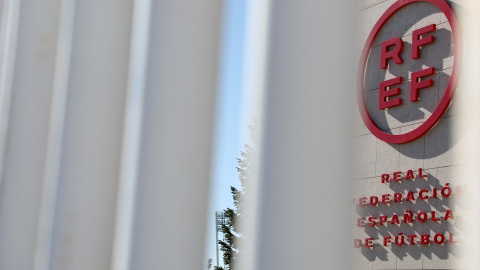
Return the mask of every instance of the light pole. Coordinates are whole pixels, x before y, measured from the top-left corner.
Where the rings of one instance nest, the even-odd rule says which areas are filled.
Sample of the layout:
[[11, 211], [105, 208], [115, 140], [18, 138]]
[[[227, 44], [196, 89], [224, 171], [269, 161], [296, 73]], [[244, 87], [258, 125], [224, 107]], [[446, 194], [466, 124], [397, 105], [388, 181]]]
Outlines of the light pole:
[[216, 265], [218, 269], [219, 265], [219, 250], [218, 237], [218, 233], [221, 232], [222, 232], [222, 225], [225, 224], [225, 215], [223, 211], [217, 211], [216, 213], [215, 211], [216, 229], [216, 256], [217, 263]]

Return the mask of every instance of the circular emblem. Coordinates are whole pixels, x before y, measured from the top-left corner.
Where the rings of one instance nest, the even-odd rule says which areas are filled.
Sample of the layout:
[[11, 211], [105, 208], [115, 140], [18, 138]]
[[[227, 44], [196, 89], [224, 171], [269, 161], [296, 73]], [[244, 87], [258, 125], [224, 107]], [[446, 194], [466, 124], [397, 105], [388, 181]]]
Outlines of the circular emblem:
[[[458, 24], [450, 5], [443, 0], [402, 0], [396, 2], [386, 10], [374, 26], [367, 39], [361, 55], [357, 80], [357, 99], [360, 113], [365, 124], [372, 134], [383, 141], [396, 144], [410, 142], [420, 137], [433, 128], [440, 119], [450, 104], [458, 82], [459, 75], [462, 56], [462, 43], [460, 31]], [[415, 2], [426, 2], [435, 5], [446, 17], [451, 28], [452, 32], [454, 48], [453, 54], [454, 58], [452, 72], [443, 97], [440, 97], [439, 104], [430, 116], [416, 128], [409, 132], [401, 134], [391, 134], [381, 130], [373, 120], [367, 109], [364, 96], [365, 72], [368, 58], [374, 42], [382, 28], [391, 17], [401, 9]], [[399, 93], [399, 88], [387, 90], [391, 86], [401, 83], [401, 76], [397, 78], [380, 83], [380, 99], [380, 109], [391, 106], [397, 106], [402, 104], [402, 100], [390, 98]], [[382, 49], [386, 56], [382, 58], [382, 68], [386, 68], [384, 63], [390, 58], [398, 64], [403, 63], [397, 50], [403, 50], [403, 45], [398, 38], [390, 40], [384, 45], [382, 41]], [[426, 81], [420, 82], [422, 76], [430, 75], [434, 73], [435, 69], [431, 68], [416, 72], [417, 76], [412, 76], [412, 88], [414, 83], [417, 90], [416, 95], [412, 94], [411, 101], [418, 101], [418, 89], [427, 87], [432, 85], [431, 79], [428, 86]], [[416, 47], [418, 48], [429, 43], [433, 43], [433, 37], [429, 40], [420, 38], [424, 32], [415, 34], [414, 30], [413, 38], [418, 36]], [[390, 51], [386, 48], [393, 45], [397, 45], [395, 49]], [[412, 45], [412, 60], [414, 57], [414, 50]], [[436, 25], [430, 25], [429, 27], [436, 29]], [[430, 32], [432, 29], [428, 30], [425, 26], [426, 31]], [[418, 51], [416, 56], [418, 59]]]

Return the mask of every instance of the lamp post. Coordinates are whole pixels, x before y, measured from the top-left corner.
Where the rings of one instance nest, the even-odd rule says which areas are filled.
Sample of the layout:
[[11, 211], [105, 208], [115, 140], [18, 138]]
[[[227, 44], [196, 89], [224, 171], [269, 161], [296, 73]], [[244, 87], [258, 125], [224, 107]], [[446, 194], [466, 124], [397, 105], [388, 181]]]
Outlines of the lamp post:
[[225, 215], [223, 211], [217, 211], [216, 213], [215, 211], [216, 229], [216, 257], [217, 261], [216, 265], [218, 269], [219, 265], [219, 250], [218, 237], [218, 233], [221, 232], [222, 232], [222, 225], [225, 224]]

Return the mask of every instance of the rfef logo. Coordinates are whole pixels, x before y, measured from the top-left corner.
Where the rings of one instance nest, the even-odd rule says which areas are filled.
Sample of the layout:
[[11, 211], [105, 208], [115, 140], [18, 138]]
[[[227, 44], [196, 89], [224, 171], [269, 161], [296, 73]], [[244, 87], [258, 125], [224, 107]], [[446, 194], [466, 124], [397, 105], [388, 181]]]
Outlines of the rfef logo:
[[[405, 143], [419, 138], [431, 129], [440, 119], [450, 104], [457, 85], [460, 69], [462, 41], [457, 21], [451, 8], [444, 0], [401, 0], [389, 7], [374, 26], [367, 39], [362, 52], [358, 74], [358, 104], [363, 121], [371, 132], [378, 138], [389, 143]], [[425, 2], [435, 5], [445, 16], [451, 28], [454, 48], [453, 52], [454, 60], [450, 78], [443, 94], [439, 99], [438, 104], [429, 117], [417, 127], [409, 132], [398, 134], [391, 134], [380, 128], [371, 117], [365, 101], [365, 74], [369, 57], [372, 57], [372, 47], [382, 29], [390, 18], [400, 10], [415, 2]], [[381, 71], [389, 68], [393, 69], [395, 64], [401, 66], [407, 60], [411, 63], [420, 62], [413, 65], [408, 79], [402, 76], [390, 76], [391, 78], [384, 78], [378, 82], [378, 96], [376, 110], [385, 111], [396, 107], [405, 106], [409, 103], [415, 103], [419, 101], [419, 96], [422, 91], [426, 91], [437, 82], [432, 78], [436, 71], [434, 66], [424, 65], [422, 55], [427, 48], [434, 45], [436, 41], [435, 36], [438, 26], [434, 23], [414, 30], [411, 34], [411, 44], [408, 48], [408, 55], [404, 40], [400, 36], [377, 41], [381, 43], [379, 47], [379, 62], [373, 62], [373, 68]], [[428, 55], [428, 58], [439, 57], [436, 55]]]

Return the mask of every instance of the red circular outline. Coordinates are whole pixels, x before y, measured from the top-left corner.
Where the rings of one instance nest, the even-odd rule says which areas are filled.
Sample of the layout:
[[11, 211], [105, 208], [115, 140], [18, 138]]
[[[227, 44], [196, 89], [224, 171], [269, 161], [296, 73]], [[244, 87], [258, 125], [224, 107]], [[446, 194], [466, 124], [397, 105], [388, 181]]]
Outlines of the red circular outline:
[[[405, 0], [398, 1], [388, 8], [375, 25], [368, 37], [362, 52], [357, 80], [357, 100], [361, 116], [368, 129], [378, 138], [388, 143], [400, 144], [412, 141], [420, 137], [433, 128], [447, 109], [453, 97], [454, 91], [457, 85], [459, 76], [462, 57], [462, 41], [458, 24], [452, 9], [444, 0]], [[363, 95], [364, 93], [364, 78], [367, 60], [373, 43], [381, 29], [392, 15], [402, 8], [414, 2], [428, 2], [438, 7], [446, 16], [451, 27], [454, 44], [454, 62], [451, 77], [445, 93], [438, 106], [433, 113], [425, 122], [415, 129], [405, 134], [395, 135], [389, 134], [379, 129], [373, 121], [367, 111]]]

